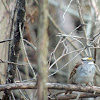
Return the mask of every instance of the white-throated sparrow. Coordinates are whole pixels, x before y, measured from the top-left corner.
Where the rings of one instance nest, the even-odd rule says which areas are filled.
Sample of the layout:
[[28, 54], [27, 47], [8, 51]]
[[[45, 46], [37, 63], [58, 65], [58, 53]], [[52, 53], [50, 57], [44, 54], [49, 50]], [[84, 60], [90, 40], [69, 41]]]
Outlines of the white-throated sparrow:
[[81, 59], [82, 61], [82, 62], [77, 64], [72, 71], [69, 78], [69, 82], [67, 83], [73, 83], [83, 85], [93, 85], [94, 76], [96, 71], [96, 70], [93, 60], [94, 62], [94, 59], [89, 57], [85, 57]]

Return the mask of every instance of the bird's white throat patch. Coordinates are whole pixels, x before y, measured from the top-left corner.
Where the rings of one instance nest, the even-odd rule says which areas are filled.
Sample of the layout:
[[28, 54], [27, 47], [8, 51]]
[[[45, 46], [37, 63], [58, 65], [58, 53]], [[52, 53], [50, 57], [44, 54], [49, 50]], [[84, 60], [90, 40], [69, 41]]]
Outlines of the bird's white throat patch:
[[94, 64], [94, 62], [90, 62], [87, 64]]

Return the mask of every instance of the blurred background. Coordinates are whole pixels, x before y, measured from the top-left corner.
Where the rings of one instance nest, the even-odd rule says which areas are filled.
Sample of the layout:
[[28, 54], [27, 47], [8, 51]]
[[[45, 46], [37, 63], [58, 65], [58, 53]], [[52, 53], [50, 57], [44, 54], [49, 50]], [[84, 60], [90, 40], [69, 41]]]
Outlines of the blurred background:
[[[95, 59], [95, 63], [98, 67], [99, 69], [100, 61], [100, 41], [99, 43], [100, 37], [99, 38], [100, 28], [100, 0], [80, 0], [80, 5], [78, 5], [77, 0], [48, 0], [49, 5], [48, 8], [49, 12], [48, 13], [48, 35], [49, 39], [48, 52], [48, 82], [53, 83], [63, 83], [67, 84], [70, 73], [75, 64], [80, 61], [82, 57], [87, 56], [93, 57]], [[37, 40], [38, 32], [38, 23], [39, 11], [37, 3], [37, 0], [26, 0], [26, 12], [24, 29], [23, 38], [33, 45], [35, 47], [33, 48], [25, 42], [25, 47], [27, 55], [32, 66], [36, 74], [37, 74], [37, 44], [38, 38]], [[0, 33], [1, 31], [0, 37], [0, 41], [4, 40], [9, 39], [11, 26], [11, 21], [13, 14], [15, 8], [16, 0], [0, 0]], [[19, 58], [18, 63], [22, 65], [17, 65], [17, 69], [15, 82], [23, 82], [36, 81], [33, 77], [33, 72], [28, 64], [23, 47], [22, 45]], [[1, 84], [5, 84], [6, 77], [6, 72], [8, 61], [8, 49], [9, 43], [8, 41], [6, 42], [0, 43], [0, 80]], [[35, 100], [37, 95], [36, 94], [36, 90], [14, 90], [13, 92], [16, 99], [17, 100]], [[99, 86], [100, 86], [100, 71], [98, 70], [97, 70], [94, 81], [94, 85]], [[82, 22], [80, 14], [79, 7], [81, 7], [82, 11], [83, 24]], [[53, 94], [57, 92], [58, 91], [50, 91], [49, 94]], [[0, 99], [1, 98], [3, 93], [0, 93], [1, 95]], [[17, 99], [17, 97], [19, 97], [22, 99]], [[85, 32], [84, 30], [85, 27]], [[44, 49], [46, 48], [41, 48]], [[4, 62], [1, 61], [3, 60]]]

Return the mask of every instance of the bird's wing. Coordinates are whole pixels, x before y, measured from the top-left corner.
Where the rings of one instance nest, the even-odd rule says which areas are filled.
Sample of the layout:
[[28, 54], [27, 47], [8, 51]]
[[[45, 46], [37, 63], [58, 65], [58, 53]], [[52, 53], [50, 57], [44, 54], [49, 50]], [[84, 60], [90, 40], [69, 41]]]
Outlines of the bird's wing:
[[[83, 63], [79, 62], [74, 66], [74, 67], [71, 73], [69, 78], [68, 83], [69, 84], [73, 83], [73, 77], [76, 73], [76, 69]], [[69, 91], [69, 95], [70, 94], [73, 92], [71, 91], [66, 90], [65, 94], [67, 94]]]
[[80, 62], [76, 64], [71, 73], [69, 79], [69, 83], [73, 82], [72, 81], [73, 76], [76, 74], [76, 69], [83, 63]]

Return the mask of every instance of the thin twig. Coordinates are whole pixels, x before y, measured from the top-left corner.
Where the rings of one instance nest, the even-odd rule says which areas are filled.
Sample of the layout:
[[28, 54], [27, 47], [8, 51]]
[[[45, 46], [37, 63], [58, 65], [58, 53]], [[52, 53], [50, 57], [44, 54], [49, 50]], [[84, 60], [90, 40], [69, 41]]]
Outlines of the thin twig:
[[[65, 4], [62, 5], [56, 1], [54, 0], [48, 0], [50, 4], [56, 7], [62, 9], [60, 10], [66, 11], [66, 10], [68, 6], [69, 5], [63, 5]], [[76, 17], [79, 17], [79, 15], [77, 11], [73, 9], [69, 8], [67, 11], [68, 13]], [[89, 15], [88, 16], [84, 16], [84, 19], [87, 21], [92, 21], [88, 18], [90, 18]]]
[[[15, 7], [13, 11], [12, 10], [11, 23], [10, 28], [11, 26], [10, 30], [9, 34], [10, 32], [9, 37], [10, 38], [11, 38], [14, 31], [14, 27], [15, 19], [14, 21], [16, 14], [18, 4], [18, 0], [16, 0]], [[8, 52], [8, 60], [10, 60], [10, 54], [11, 50], [10, 52], [11, 48], [10, 50], [11, 46], [11, 43], [9, 41]]]
[[35, 79], [36, 77], [36, 75], [34, 70], [29, 60], [25, 47], [23, 40], [22, 32], [21, 27], [21, 23], [19, 26], [20, 33], [22, 44], [26, 58], [30, 67], [32, 70], [34, 77]]
[[68, 53], [66, 53], [60, 56], [49, 68], [50, 69], [61, 59], [67, 55], [73, 53], [81, 51], [83, 48], [80, 49], [76, 50], [75, 50]]
[[0, 43], [9, 42], [7, 41], [12, 41], [14, 39], [5, 39], [7, 40], [0, 41]]
[[[81, 3], [81, 0], [77, 0], [78, 8], [79, 16], [82, 26], [84, 33], [85, 38], [87, 39], [87, 38], [86, 32], [85, 25], [83, 17], [82, 7], [80, 1]], [[87, 41], [86, 39], [86, 44], [87, 42]]]
[[67, 12], [73, 0], [70, 0], [70, 1], [63, 15], [63, 24], [65, 21], [65, 15]]
[[37, 51], [37, 48], [31, 43], [25, 39], [22, 40], [25, 42], [25, 43], [36, 51]]
[[[84, 47], [84, 44], [79, 40], [78, 39], [85, 39], [83, 37], [79, 37], [79, 36], [72, 36], [72, 35], [61, 34], [60, 32], [59, 35], [56, 35], [61, 37], [66, 37], [66, 40], [69, 37], [69, 38], [72, 38], [74, 40], [78, 42]], [[77, 39], [77, 38], [79, 38]]]
[[11, 90], [11, 93], [13, 100], [15, 100], [15, 98], [13, 92]]
[[[49, 75], [48, 77], [50, 77], [54, 75], [66, 66], [72, 61], [82, 52], [87, 48], [85, 46], [80, 52], [75, 55], [75, 57], [74, 57], [62, 67], [55, 72]], [[50, 67], [50, 68], [60, 59], [66, 55], [67, 54], [60, 56], [59, 59], [56, 60]]]
[[[28, 97], [29, 99], [26, 98], [26, 97], [22, 91], [23, 90], [18, 89], [19, 91], [23, 96], [26, 100], [31, 100], [30, 99], [29, 97], [28, 94], [27, 95]], [[22, 80], [20, 72], [17, 66], [17, 70], [19, 77], [20, 82], [22, 82]], [[16, 84], [16, 81], [15, 82]], [[25, 90], [25, 92], [26, 92], [26, 91]]]
[[1, 0], [7, 12], [9, 13], [9, 11], [5, 4], [3, 0]]
[[[87, 36], [85, 24], [83, 16], [83, 9], [81, 3], [82, 5], [82, 1], [81, 0], [77, 0], [78, 9], [80, 21], [82, 25], [82, 30], [83, 28], [85, 39], [86, 37], [85, 45], [89, 45], [88, 38]], [[90, 48], [86, 48], [86, 52], [87, 56], [91, 56], [91, 53]]]
[[16, 65], [23, 66], [28, 65], [28, 63], [24, 64], [17, 63], [8, 61], [3, 61], [5, 60], [0, 59], [0, 63], [6, 63]]
[[[50, 15], [49, 13], [48, 15], [50, 20], [53, 24], [54, 26], [60, 33], [64, 34], [64, 33], [59, 27]], [[77, 50], [78, 48], [72, 43], [70, 39], [67, 38], [67, 40], [73, 47], [74, 48]], [[78, 28], [75, 28], [74, 30], [74, 31], [71, 32], [71, 35], [75, 30], [76, 29]], [[83, 56], [82, 52], [80, 55]]]

